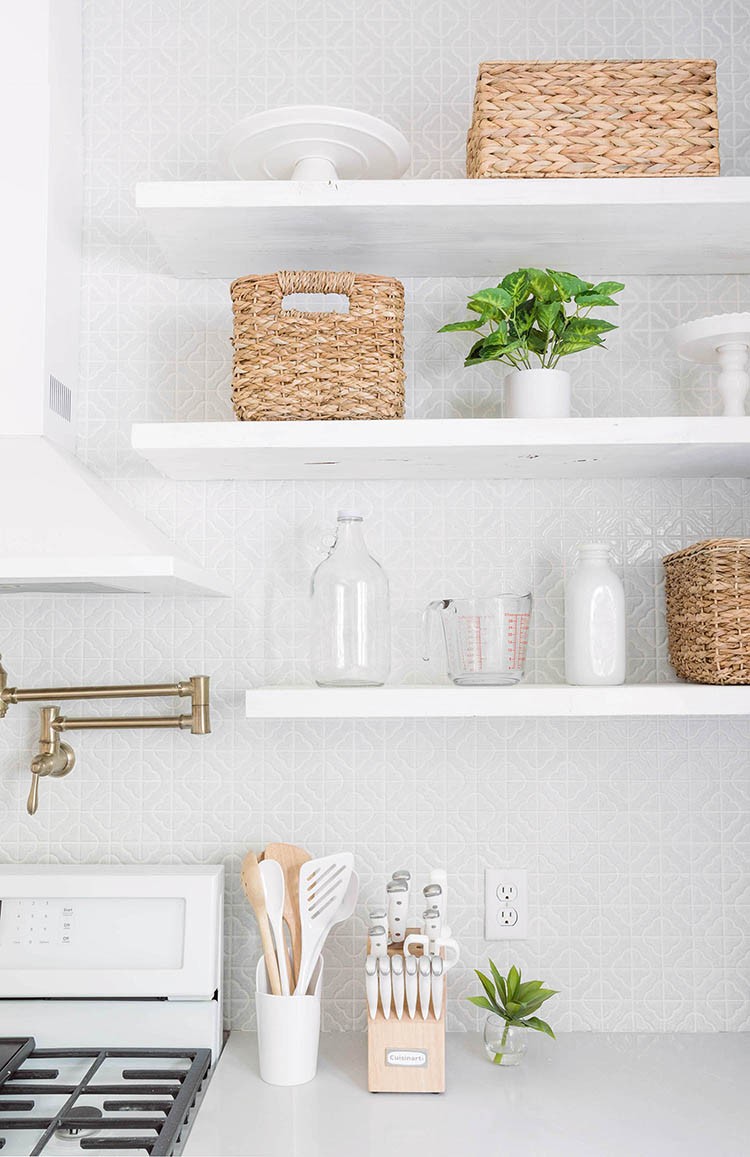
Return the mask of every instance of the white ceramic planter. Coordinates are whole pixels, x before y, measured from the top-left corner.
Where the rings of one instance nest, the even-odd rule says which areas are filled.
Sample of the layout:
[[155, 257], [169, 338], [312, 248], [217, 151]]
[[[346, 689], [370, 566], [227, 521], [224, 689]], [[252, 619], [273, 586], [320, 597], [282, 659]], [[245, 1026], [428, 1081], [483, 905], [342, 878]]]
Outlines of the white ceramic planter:
[[539, 368], [535, 369], [515, 371], [507, 375], [505, 381], [505, 416], [513, 418], [570, 418], [570, 374], [566, 371], [557, 369]]

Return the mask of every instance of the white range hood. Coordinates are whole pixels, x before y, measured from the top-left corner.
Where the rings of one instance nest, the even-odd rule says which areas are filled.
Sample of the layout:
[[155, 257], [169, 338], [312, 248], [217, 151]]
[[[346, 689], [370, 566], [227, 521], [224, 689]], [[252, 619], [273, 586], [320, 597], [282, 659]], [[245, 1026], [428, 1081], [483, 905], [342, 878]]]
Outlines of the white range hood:
[[82, 162], [81, 131], [81, 0], [26, 0], [7, 16], [0, 43], [0, 92], [6, 112], [0, 166], [0, 207], [5, 224], [0, 299], [3, 333], [0, 362], [0, 592], [134, 593], [228, 595], [229, 587], [182, 556], [156, 528], [127, 509], [121, 499], [73, 457], [79, 363]]

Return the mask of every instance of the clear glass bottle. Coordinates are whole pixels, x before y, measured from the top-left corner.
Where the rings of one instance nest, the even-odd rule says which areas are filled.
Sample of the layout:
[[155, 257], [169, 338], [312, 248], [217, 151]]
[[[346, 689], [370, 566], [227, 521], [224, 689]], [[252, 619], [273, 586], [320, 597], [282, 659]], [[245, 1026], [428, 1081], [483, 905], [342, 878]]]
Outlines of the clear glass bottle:
[[318, 686], [378, 686], [386, 682], [390, 669], [390, 613], [388, 580], [380, 565], [369, 553], [364, 541], [361, 514], [339, 511], [336, 538], [330, 553], [313, 572], [311, 585], [312, 617], [312, 675]]
[[577, 565], [567, 580], [565, 588], [565, 676], [568, 684], [585, 686], [622, 684], [625, 680], [626, 664], [626, 633], [624, 588], [621, 580], [610, 564], [610, 550], [606, 544], [587, 544], [579, 548]]

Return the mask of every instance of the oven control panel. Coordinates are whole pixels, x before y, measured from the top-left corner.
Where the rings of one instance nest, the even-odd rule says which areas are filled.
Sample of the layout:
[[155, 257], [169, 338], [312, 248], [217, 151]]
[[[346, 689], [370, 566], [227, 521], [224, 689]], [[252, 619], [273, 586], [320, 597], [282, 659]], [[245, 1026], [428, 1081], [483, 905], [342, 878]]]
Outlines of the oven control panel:
[[0, 901], [0, 976], [3, 969], [180, 969], [183, 962], [185, 922], [185, 899], [177, 897], [69, 897], [63, 898], [25, 897], [5, 898]]

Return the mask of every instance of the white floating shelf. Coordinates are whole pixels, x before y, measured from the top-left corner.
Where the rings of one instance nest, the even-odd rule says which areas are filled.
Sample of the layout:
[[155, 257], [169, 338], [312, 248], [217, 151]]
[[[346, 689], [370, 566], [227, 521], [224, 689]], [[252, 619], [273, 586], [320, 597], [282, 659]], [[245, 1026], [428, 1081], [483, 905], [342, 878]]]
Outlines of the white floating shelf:
[[268, 181], [152, 182], [136, 185], [136, 204], [175, 276], [227, 278], [288, 268], [342, 269], [399, 276], [493, 276], [520, 265], [538, 265], [608, 274], [714, 274], [750, 272], [750, 178], [743, 177], [542, 180], [482, 179], [310, 182]]
[[463, 419], [384, 421], [234, 422], [135, 424], [132, 429], [132, 446], [160, 472], [175, 479], [242, 480], [427, 479], [629, 477], [750, 476], [750, 419], [700, 418], [571, 419], [563, 421], [507, 419]]
[[171, 596], [213, 597], [226, 596], [232, 593], [231, 586], [209, 572], [174, 555], [77, 556], [71, 557], [50, 555], [43, 557], [4, 557], [0, 559], [0, 594], [141, 594]]
[[523, 684], [513, 687], [399, 686], [376, 688], [261, 687], [249, 690], [246, 695], [246, 717], [256, 719], [426, 718], [569, 717], [716, 715], [750, 715], [750, 687], [663, 684], [633, 684], [614, 687], [581, 687]]

